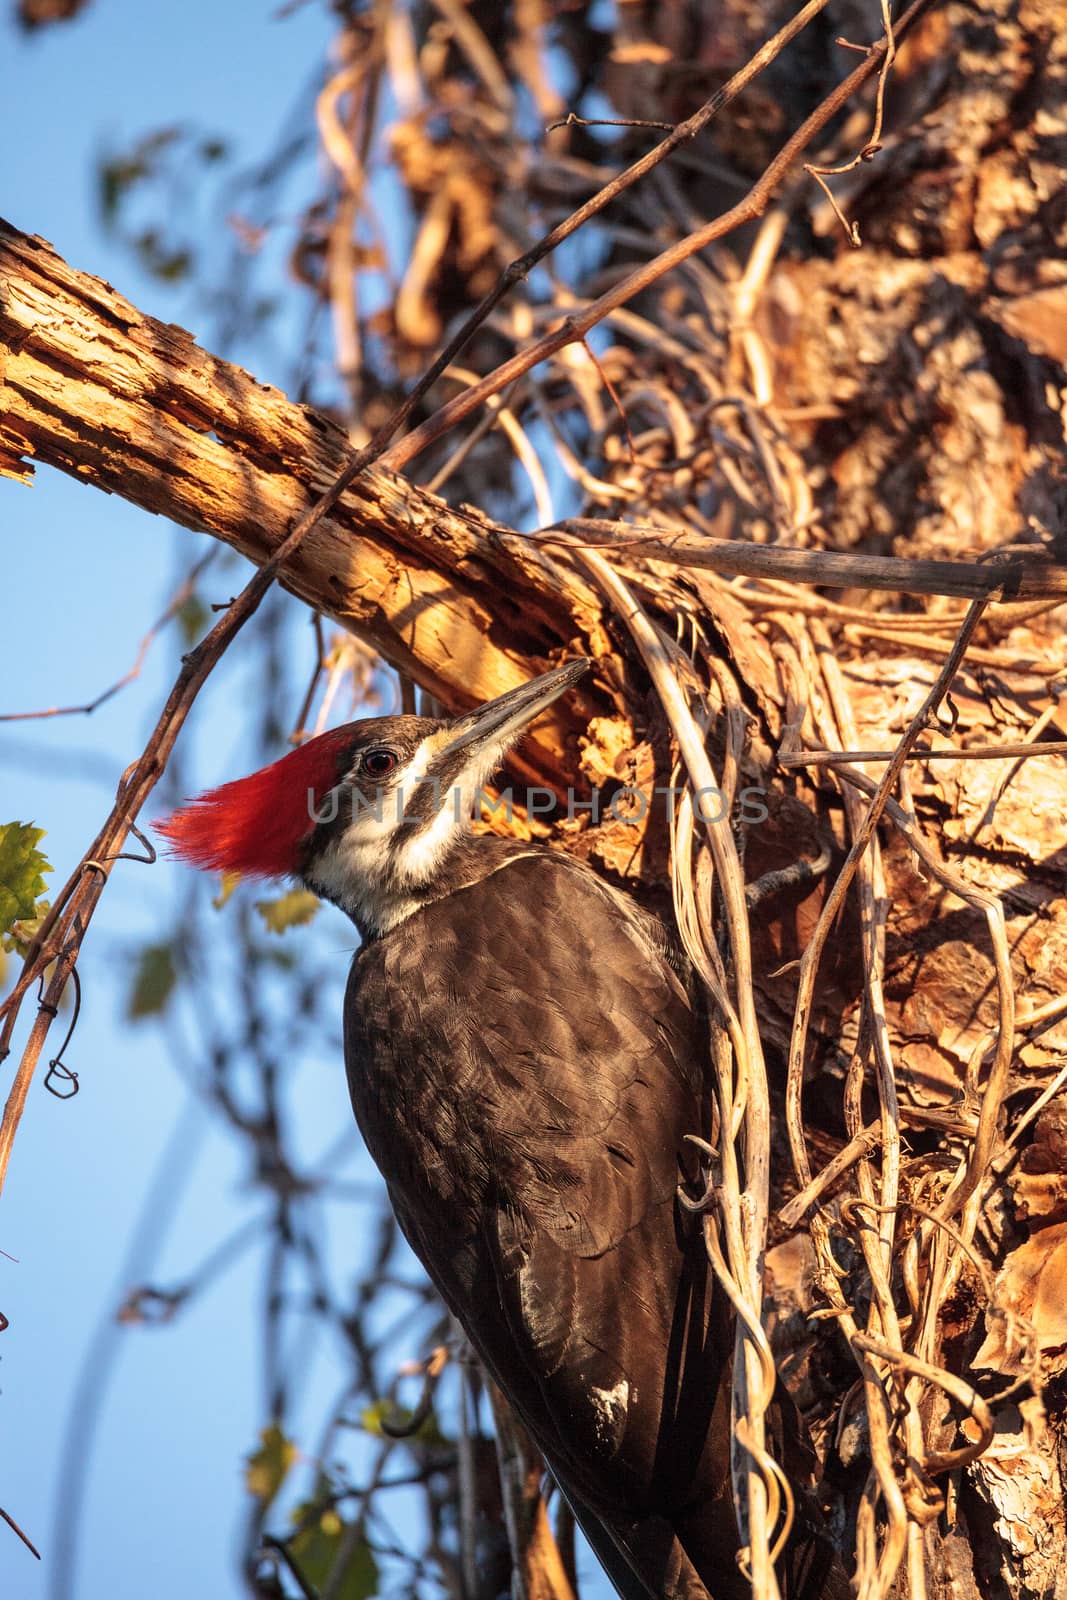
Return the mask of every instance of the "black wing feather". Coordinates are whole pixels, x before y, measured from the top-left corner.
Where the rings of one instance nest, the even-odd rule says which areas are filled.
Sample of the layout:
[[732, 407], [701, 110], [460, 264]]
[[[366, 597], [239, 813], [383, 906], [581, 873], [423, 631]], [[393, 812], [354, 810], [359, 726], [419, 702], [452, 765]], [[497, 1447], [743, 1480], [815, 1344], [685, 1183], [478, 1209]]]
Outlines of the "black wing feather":
[[475, 1347], [544, 1452], [617, 1584], [620, 1550], [648, 1593], [692, 1600], [713, 1575], [717, 1600], [747, 1593], [735, 1560], [738, 1539], [728, 1484], [731, 1331], [697, 1231], [683, 1228], [675, 1199], [684, 1134], [707, 1134], [704, 1029], [681, 980], [640, 917], [585, 867], [553, 851], [525, 852], [481, 880], [421, 909], [392, 934], [356, 954], [346, 999], [345, 1055], [355, 1113], [371, 1152], [385, 1176], [401, 1227]]

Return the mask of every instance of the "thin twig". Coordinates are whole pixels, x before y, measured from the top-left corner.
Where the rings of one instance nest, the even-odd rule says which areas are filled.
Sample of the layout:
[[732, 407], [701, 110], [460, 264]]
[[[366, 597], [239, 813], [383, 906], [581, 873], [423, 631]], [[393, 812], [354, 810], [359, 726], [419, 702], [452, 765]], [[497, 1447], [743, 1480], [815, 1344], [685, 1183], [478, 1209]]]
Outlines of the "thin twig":
[[[479, 409], [487, 398], [569, 344], [579, 341], [612, 311], [626, 303], [697, 252], [762, 214], [799, 154], [825, 128], [856, 91], [878, 70], [886, 47], [877, 45], [867, 59], [827, 97], [789, 140], [738, 204], [636, 269], [586, 308], [571, 315], [554, 331], [499, 366], [475, 388], [449, 402], [384, 456], [383, 465], [398, 471], [455, 424]], [[821, 8], [826, 0], [813, 0], [753, 58], [751, 62], [690, 120], [552, 233], [545, 254], [578, 225], [607, 201], [600, 198], [609, 193], [612, 199], [639, 176], [650, 170], [684, 139], [691, 138], [734, 93], [741, 75], [749, 82]], [[896, 24], [896, 37], [901, 38], [934, 1], [915, 0]], [[508, 268], [504, 276], [510, 280], [526, 275], [534, 263], [528, 255]]]
[[960, 1470], [983, 1454], [992, 1442], [996, 1432], [989, 1406], [965, 1380], [869, 1335], [857, 1333], [852, 1338], [853, 1347], [867, 1354], [875, 1355], [880, 1359], [941, 1388], [961, 1405], [978, 1425], [980, 1432], [978, 1440], [956, 1450], [928, 1452], [921, 1464], [924, 1471], [938, 1473]]
[[161, 630], [172, 620], [195, 591], [196, 582], [209, 563], [218, 552], [217, 547], [210, 550], [196, 562], [172, 597], [165, 609], [141, 640], [133, 663], [127, 672], [110, 686], [87, 703], [20, 713], [0, 713], [0, 722], [39, 720], [58, 716], [89, 715], [139, 677], [150, 647]]
[[[1008, 758], [1026, 759], [1044, 755], [1067, 755], [1067, 741], [1048, 741], [1037, 743], [1021, 741], [1011, 743], [970, 747], [964, 749], [917, 747], [907, 753], [905, 760], [909, 762], [993, 760]], [[783, 768], [820, 767], [834, 767], [871, 761], [882, 762], [893, 760], [897, 753], [893, 750], [863, 750], [841, 751], [814, 750], [810, 751], [781, 753], [777, 759]]]
[[[855, 156], [845, 163], [833, 166], [806, 164], [804, 169], [820, 186], [851, 244], [858, 249], [861, 243], [858, 225], [846, 219], [830, 189], [824, 180], [826, 176], [842, 175], [852, 171], [862, 161], [870, 161], [880, 151], [884, 112], [885, 91], [888, 74], [896, 58], [896, 44], [890, 10], [889, 0], [881, 0], [882, 17], [885, 43], [878, 79], [873, 124], [869, 138]], [[911, 1600], [919, 1600], [919, 1596], [913, 1596]]]
[[611, 553], [648, 557], [682, 567], [706, 568], [724, 575], [781, 580], [803, 584], [1000, 601], [1067, 596], [1067, 568], [1037, 558], [1030, 562], [1016, 558], [999, 562], [952, 562], [800, 550], [779, 546], [761, 546], [733, 540], [716, 540], [647, 526], [572, 517], [552, 528], [516, 537], [579, 548], [584, 544]]
[[37, 1560], [41, 1560], [40, 1553], [21, 1527], [4, 1509], [0, 1506], [0, 1517], [16, 1534]]
[[948, 691], [984, 609], [985, 601], [974, 601], [960, 629], [953, 650], [915, 716], [911, 720], [877, 789], [840, 873], [824, 903], [819, 920], [802, 957], [789, 1056], [789, 1084], [787, 1096], [787, 1124], [797, 1180], [806, 1187], [811, 1177], [805, 1152], [800, 1097], [807, 1030], [811, 1012], [815, 974], [827, 938], [843, 904], [845, 894], [890, 797], [907, 754], [927, 726], [930, 717]]
[[853, 1136], [801, 1192], [779, 1210], [779, 1218], [786, 1226], [794, 1227], [799, 1224], [807, 1210], [859, 1159], [877, 1149], [881, 1138], [880, 1123], [870, 1123]]

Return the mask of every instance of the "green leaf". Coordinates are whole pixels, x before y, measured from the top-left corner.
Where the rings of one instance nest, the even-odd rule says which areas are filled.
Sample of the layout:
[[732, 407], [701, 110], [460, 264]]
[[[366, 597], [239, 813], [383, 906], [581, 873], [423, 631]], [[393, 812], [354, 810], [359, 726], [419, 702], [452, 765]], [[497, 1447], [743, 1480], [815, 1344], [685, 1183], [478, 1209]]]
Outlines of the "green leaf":
[[261, 959], [270, 964], [275, 970], [286, 973], [294, 971], [298, 964], [298, 958], [292, 949], [275, 946], [260, 952]]
[[103, 160], [97, 172], [98, 198], [103, 219], [106, 224], [113, 223], [126, 192], [145, 175], [147, 170], [145, 163], [136, 158], [127, 159], [121, 158]]
[[166, 154], [184, 138], [184, 130], [179, 124], [157, 130], [141, 139], [126, 152], [113, 154], [102, 159], [97, 172], [98, 197], [104, 221], [112, 225], [117, 219], [118, 211], [132, 189], [144, 181], [158, 178], [163, 170]]
[[127, 1007], [127, 1016], [132, 1020], [159, 1013], [165, 1008], [177, 979], [172, 950], [170, 944], [148, 945], [141, 951]]
[[313, 1507], [305, 1506], [294, 1512], [294, 1520], [301, 1523], [314, 1513], [316, 1519], [286, 1543], [304, 1580], [319, 1594], [328, 1587], [337, 1600], [368, 1600], [377, 1593], [379, 1575], [374, 1555], [362, 1537], [348, 1553], [343, 1574], [334, 1578], [334, 1569], [344, 1546], [349, 1527], [337, 1511], [331, 1508], [316, 1514]]
[[[383, 1438], [394, 1436], [387, 1433], [383, 1423], [394, 1430], [404, 1429], [410, 1422], [415, 1413], [411, 1409], [397, 1404], [388, 1398], [382, 1398], [363, 1410], [359, 1420], [367, 1432]], [[402, 1442], [412, 1445], [420, 1445], [432, 1449], [450, 1447], [453, 1443], [441, 1431], [435, 1414], [431, 1411], [412, 1434], [403, 1436]]]
[[44, 830], [16, 821], [0, 826], [0, 934], [9, 932], [17, 921], [32, 921], [37, 913], [37, 901], [45, 889], [44, 875], [52, 870], [50, 863], [37, 847], [44, 834]]
[[255, 908], [261, 916], [268, 930], [281, 935], [289, 928], [306, 924], [316, 915], [320, 907], [320, 902], [316, 896], [304, 889], [294, 889], [276, 899], [255, 901]]
[[299, 1454], [297, 1447], [274, 1422], [260, 1432], [260, 1446], [246, 1457], [245, 1484], [251, 1494], [265, 1503], [273, 1501]]
[[210, 611], [200, 596], [194, 593], [187, 596], [175, 614], [177, 619], [184, 643], [190, 647], [197, 643], [205, 632], [212, 619]]
[[17, 954], [21, 959], [25, 959], [34, 940], [37, 936], [41, 926], [51, 908], [50, 902], [45, 898], [37, 902], [34, 916], [27, 919], [16, 919], [7, 933], [0, 935], [0, 949]]
[[190, 250], [182, 246], [168, 244], [157, 229], [149, 227], [143, 230], [131, 240], [144, 270], [164, 282], [172, 283], [181, 281], [189, 275], [194, 265], [194, 256]]

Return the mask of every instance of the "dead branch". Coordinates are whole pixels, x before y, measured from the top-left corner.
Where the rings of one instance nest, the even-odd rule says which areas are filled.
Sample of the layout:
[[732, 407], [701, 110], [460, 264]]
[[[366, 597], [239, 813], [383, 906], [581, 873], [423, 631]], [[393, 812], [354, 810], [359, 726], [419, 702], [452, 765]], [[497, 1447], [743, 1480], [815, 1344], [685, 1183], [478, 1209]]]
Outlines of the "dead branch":
[[[333, 422], [197, 347], [186, 331], [145, 316], [109, 286], [70, 267], [45, 243], [0, 222], [0, 471], [27, 479], [38, 460], [192, 529], [209, 531], [261, 567], [319, 493], [353, 470], [347, 437]], [[294, 594], [370, 642], [383, 656], [448, 705], [459, 707], [504, 691], [529, 675], [531, 658], [547, 660], [581, 634], [595, 635], [598, 604], [592, 591], [571, 575], [563, 582], [551, 557], [502, 540], [500, 530], [472, 509], [455, 510], [389, 472], [374, 467], [344, 490], [285, 567], [280, 581]], [[538, 754], [543, 771], [560, 775], [567, 722], [559, 722]]]
[[681, 567], [710, 570], [725, 575], [831, 587], [1005, 601], [1042, 598], [1067, 599], [1067, 568], [1052, 564], [1038, 552], [1028, 559], [1015, 555], [980, 562], [923, 560], [756, 545], [646, 527], [632, 522], [610, 522], [589, 518], [571, 518], [529, 537], [539, 542], [577, 549], [588, 546], [613, 554], [650, 558]]

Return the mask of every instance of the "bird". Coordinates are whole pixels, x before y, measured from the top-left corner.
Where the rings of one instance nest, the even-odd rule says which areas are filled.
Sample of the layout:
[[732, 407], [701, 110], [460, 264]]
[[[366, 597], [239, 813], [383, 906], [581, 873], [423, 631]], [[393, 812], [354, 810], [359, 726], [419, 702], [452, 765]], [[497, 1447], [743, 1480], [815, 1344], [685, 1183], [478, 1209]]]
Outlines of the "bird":
[[[480, 795], [534, 719], [579, 682], [592, 663], [577, 657], [451, 720], [402, 715], [366, 718], [321, 734], [262, 770], [207, 792], [157, 825], [175, 855], [204, 870], [294, 879], [347, 914], [360, 934], [344, 998], [344, 1056], [353, 1110], [404, 1234], [486, 1369], [527, 1428], [623, 1600], [745, 1600], [752, 1592], [737, 1560], [741, 1543], [731, 1490], [732, 1313], [710, 1270], [699, 1223], [680, 1202], [679, 1190], [702, 1181], [686, 1136], [707, 1136], [712, 1124], [707, 1015], [668, 929], [585, 863], [551, 845], [474, 833], [469, 822]], [[813, 1600], [842, 1589], [840, 1568], [817, 1514], [799, 1522], [783, 1561], [782, 1593]], [[783, 1393], [778, 1414], [793, 1476], [810, 1482], [811, 1463], [792, 1404]]]

